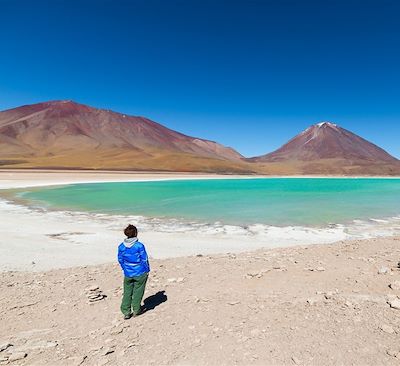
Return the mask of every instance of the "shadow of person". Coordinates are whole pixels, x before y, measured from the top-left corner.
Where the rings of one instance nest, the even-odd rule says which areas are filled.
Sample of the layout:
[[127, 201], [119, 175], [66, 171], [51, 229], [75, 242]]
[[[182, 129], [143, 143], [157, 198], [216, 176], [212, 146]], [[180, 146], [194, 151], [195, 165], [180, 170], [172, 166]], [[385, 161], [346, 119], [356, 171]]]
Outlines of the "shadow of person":
[[155, 294], [150, 296], [145, 299], [144, 300], [143, 312], [146, 312], [152, 310], [159, 305], [168, 300], [168, 298], [164, 291], [160, 291]]

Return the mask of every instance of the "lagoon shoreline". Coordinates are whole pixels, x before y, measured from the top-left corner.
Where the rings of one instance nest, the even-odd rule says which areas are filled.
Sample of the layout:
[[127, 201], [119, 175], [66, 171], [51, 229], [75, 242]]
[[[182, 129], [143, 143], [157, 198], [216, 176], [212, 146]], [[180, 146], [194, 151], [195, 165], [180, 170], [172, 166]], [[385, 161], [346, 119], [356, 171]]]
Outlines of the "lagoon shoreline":
[[[0, 271], [41, 271], [92, 264], [96, 265], [114, 261], [116, 245], [122, 240], [121, 230], [129, 221], [139, 225], [141, 239], [148, 244], [150, 256], [154, 258], [184, 257], [201, 253], [209, 255], [228, 252], [237, 253], [253, 250], [314, 244], [327, 244], [339, 241], [367, 237], [358, 235], [349, 235], [343, 225], [324, 229], [291, 226], [281, 227], [254, 225], [247, 229], [237, 226], [200, 224], [189, 227], [180, 225], [173, 220], [165, 221], [139, 216], [113, 215], [67, 211], [26, 206], [15, 200], [9, 200], [4, 194], [0, 201], [0, 230], [2, 234], [0, 241]], [[4, 191], [8, 189], [53, 186], [90, 183], [121, 182], [134, 182], [195, 179], [240, 179], [271, 178], [275, 177], [174, 173], [151, 173], [147, 172], [131, 173], [80, 171], [35, 171], [23, 172], [14, 170], [0, 171], [0, 190]], [[385, 226], [379, 227], [379, 235], [396, 235], [399, 231], [391, 228], [392, 223], [388, 222]], [[8, 243], [12, 243], [12, 247], [23, 252], [24, 256], [15, 256]], [[365, 231], [363, 223], [357, 231]], [[342, 177], [325, 177], [329, 178], [344, 178]], [[373, 232], [369, 237], [375, 237]]]

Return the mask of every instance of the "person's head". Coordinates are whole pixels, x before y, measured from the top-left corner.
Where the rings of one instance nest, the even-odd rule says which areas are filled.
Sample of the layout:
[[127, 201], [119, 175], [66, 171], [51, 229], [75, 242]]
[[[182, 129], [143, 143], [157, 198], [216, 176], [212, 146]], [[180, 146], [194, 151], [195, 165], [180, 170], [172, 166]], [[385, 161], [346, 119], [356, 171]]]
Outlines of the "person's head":
[[133, 225], [129, 224], [124, 230], [124, 234], [129, 238], [132, 238], [137, 237], [137, 228]]

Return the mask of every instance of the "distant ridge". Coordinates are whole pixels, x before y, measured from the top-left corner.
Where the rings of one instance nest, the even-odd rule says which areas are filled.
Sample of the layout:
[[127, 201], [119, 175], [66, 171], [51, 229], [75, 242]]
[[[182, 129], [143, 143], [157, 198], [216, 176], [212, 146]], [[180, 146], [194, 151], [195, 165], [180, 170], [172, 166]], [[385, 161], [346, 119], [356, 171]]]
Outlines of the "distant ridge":
[[400, 162], [381, 148], [331, 122], [321, 122], [311, 126], [272, 153], [247, 159], [233, 149], [212, 141], [185, 135], [146, 118], [123, 114], [108, 110], [95, 108], [68, 100], [58, 100], [22, 106], [0, 112], [0, 167], [5, 168], [91, 169], [167, 171], [281, 175], [400, 175]]

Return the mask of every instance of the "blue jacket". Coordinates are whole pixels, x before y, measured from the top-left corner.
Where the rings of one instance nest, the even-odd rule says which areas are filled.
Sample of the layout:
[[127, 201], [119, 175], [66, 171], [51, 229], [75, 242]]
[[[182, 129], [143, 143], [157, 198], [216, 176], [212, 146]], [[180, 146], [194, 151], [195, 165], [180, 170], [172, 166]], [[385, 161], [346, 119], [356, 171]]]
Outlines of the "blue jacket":
[[124, 273], [125, 277], [134, 277], [139, 276], [150, 271], [150, 265], [149, 267], [148, 257], [144, 245], [135, 238], [124, 239], [124, 242], [119, 245], [118, 250], [118, 261]]

